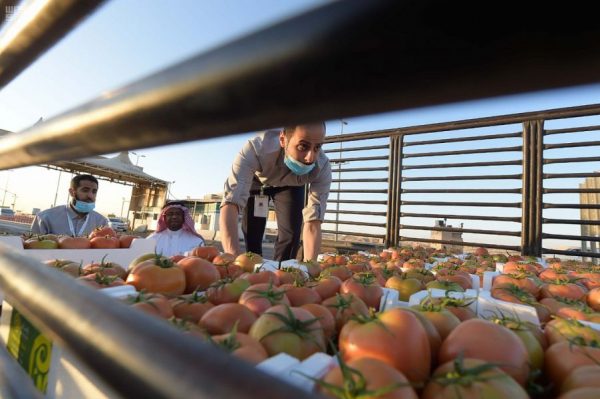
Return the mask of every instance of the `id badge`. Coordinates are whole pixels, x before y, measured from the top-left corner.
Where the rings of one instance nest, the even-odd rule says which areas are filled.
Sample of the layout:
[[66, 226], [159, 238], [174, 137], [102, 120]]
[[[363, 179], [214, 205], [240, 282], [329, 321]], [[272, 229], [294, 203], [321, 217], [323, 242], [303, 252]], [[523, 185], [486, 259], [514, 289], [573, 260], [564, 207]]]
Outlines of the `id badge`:
[[264, 195], [256, 195], [254, 198], [254, 217], [259, 217], [266, 218], [268, 214], [268, 196]]

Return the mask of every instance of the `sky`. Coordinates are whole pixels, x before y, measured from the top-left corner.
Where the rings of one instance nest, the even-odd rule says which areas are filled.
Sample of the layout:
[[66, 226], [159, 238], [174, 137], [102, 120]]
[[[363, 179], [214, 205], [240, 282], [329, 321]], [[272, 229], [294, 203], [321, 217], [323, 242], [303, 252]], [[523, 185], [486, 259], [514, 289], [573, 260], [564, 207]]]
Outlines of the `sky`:
[[[0, 129], [19, 131], [31, 126], [41, 117], [47, 119], [97, 97], [106, 91], [114, 89], [256, 30], [325, 3], [321, 0], [145, 0], [114, 0], [108, 2], [0, 91]], [[345, 119], [346, 125], [337, 120], [327, 122], [328, 135], [347, 133], [417, 125], [556, 108], [600, 103], [600, 84], [501, 97]], [[146, 173], [171, 182], [170, 198], [199, 198], [207, 194], [220, 192], [234, 156], [251, 134], [240, 135], [141, 150], [131, 160], [143, 167]], [[0, 201], [11, 206], [16, 197], [15, 209], [30, 213], [33, 208], [43, 208], [66, 203], [69, 175], [36, 167], [29, 167], [8, 171], [0, 171]], [[97, 211], [119, 215], [127, 208], [131, 187], [101, 181], [97, 201]], [[426, 176], [449, 171], [412, 170], [404, 173], [408, 176]], [[560, 169], [582, 167], [582, 171], [600, 169], [595, 165], [561, 165]], [[485, 212], [498, 212], [508, 215], [520, 210], [484, 209]], [[418, 139], [449, 137], [441, 133], [423, 136]], [[443, 209], [420, 209], [428, 213], [443, 213]], [[469, 222], [468, 227], [481, 228], [481, 222]], [[578, 234], [576, 227], [568, 227], [568, 233]], [[468, 162], [445, 158], [443, 162]], [[410, 147], [409, 151], [424, 150], [419, 147]], [[564, 202], [573, 202], [573, 198], [563, 198]], [[467, 213], [462, 210], [449, 210], [455, 213]], [[409, 187], [423, 187], [415, 182]], [[579, 217], [571, 212], [570, 219]], [[568, 181], [571, 187], [578, 182]], [[448, 145], [443, 149], [456, 149]], [[509, 173], [510, 167], [501, 171]], [[590, 133], [585, 139], [592, 140]]]

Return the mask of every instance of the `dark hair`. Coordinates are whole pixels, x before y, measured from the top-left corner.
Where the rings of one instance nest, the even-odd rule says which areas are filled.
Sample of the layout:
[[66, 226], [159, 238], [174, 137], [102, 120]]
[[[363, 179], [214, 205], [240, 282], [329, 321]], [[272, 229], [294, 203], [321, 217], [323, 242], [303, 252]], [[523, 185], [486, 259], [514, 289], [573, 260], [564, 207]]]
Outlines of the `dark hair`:
[[99, 185], [98, 179], [93, 176], [88, 174], [83, 174], [85, 175], [77, 175], [73, 177], [70, 183], [71, 188], [76, 190], [79, 186], [81, 181], [90, 181], [96, 183], [96, 185]]
[[180, 200], [167, 200], [161, 209], [163, 209], [169, 206], [176, 205], [178, 205], [186, 207], [185, 202]]
[[313, 124], [317, 124], [321, 123], [323, 125], [323, 129], [326, 130], [326, 126], [324, 121], [320, 122], [317, 122], [299, 125], [289, 126], [284, 127], [283, 130], [284, 134], [289, 138], [294, 133], [298, 126], [304, 126]]

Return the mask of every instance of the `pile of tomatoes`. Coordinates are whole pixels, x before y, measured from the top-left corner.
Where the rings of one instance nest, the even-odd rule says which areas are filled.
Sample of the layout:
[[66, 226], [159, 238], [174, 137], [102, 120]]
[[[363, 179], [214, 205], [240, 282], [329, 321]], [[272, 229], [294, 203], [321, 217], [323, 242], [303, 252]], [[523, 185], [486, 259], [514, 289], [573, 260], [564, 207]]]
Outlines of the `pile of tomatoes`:
[[111, 228], [107, 226], [97, 228], [87, 236], [75, 236], [48, 234], [40, 235], [28, 235], [22, 237], [23, 243], [25, 249], [104, 249], [129, 248], [133, 239], [137, 238], [136, 236], [124, 234], [119, 235]]
[[[536, 259], [488, 255], [483, 248], [468, 256], [456, 257], [429, 248], [413, 247], [391, 248], [378, 254], [325, 255], [320, 262], [304, 263], [306, 272], [295, 267], [264, 270], [255, 266], [263, 261], [257, 254], [247, 253], [237, 257], [220, 253], [213, 247], [198, 247], [189, 256], [168, 258], [155, 254], [144, 254], [129, 264], [126, 273], [114, 278], [135, 287], [139, 294], [126, 300], [132, 306], [164, 320], [175, 328], [217, 346], [246, 361], [257, 364], [282, 352], [303, 360], [318, 352], [325, 352], [338, 357], [340, 361], [316, 382], [316, 389], [327, 396], [345, 398], [507, 398], [551, 397], [574, 398], [600, 397], [600, 333], [578, 320], [593, 320], [597, 302], [595, 282], [600, 280], [596, 266], [572, 262], [554, 263], [543, 269]], [[472, 287], [472, 276], [495, 270], [497, 261], [504, 263], [504, 274], [496, 277], [491, 290], [496, 298], [516, 302], [523, 299], [513, 286], [533, 296], [537, 302], [518, 302], [539, 307], [540, 324], [534, 324], [500, 312], [490, 319], [479, 319], [470, 306], [474, 299], [436, 298], [428, 296], [418, 305], [378, 311], [385, 288], [397, 290], [403, 299], [420, 290], [434, 288], [461, 291]], [[112, 264], [87, 267], [96, 282], [108, 272], [117, 274]], [[582, 289], [573, 289], [567, 284], [575, 284]]]

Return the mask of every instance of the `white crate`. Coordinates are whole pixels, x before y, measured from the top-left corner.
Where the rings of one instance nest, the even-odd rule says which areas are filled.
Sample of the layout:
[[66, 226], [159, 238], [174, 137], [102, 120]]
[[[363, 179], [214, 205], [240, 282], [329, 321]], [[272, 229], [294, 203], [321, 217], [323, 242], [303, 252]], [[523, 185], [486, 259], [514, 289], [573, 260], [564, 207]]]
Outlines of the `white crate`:
[[480, 318], [488, 318], [502, 315], [522, 321], [528, 321], [538, 325], [540, 324], [535, 308], [531, 306], [503, 301], [492, 297], [490, 291], [480, 291], [478, 299], [478, 306], [477, 313]]
[[473, 289], [468, 289], [464, 291], [466, 292], [449, 291], [433, 288], [435, 289], [423, 290], [418, 292], [412, 295], [409, 299], [409, 306], [419, 305], [424, 298], [430, 295], [434, 298], [441, 298], [445, 297], [447, 292], [450, 297], [458, 299], [464, 299], [472, 301], [469, 306], [477, 315], [478, 291]]

